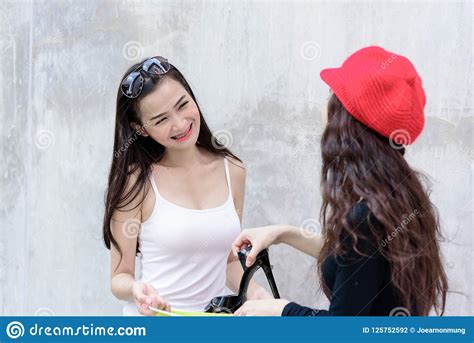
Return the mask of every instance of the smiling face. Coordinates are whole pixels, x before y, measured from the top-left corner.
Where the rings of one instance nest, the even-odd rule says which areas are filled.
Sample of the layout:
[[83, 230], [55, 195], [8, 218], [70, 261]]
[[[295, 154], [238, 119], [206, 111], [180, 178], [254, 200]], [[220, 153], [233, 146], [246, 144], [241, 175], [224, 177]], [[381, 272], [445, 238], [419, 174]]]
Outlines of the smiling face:
[[147, 95], [141, 100], [139, 105], [144, 133], [143, 135], [148, 135], [161, 145], [170, 150], [179, 149], [186, 149], [196, 144], [199, 135], [200, 123], [200, 116], [198, 107], [190, 95], [180, 83], [172, 78], [166, 76], [160, 83], [153, 92]]

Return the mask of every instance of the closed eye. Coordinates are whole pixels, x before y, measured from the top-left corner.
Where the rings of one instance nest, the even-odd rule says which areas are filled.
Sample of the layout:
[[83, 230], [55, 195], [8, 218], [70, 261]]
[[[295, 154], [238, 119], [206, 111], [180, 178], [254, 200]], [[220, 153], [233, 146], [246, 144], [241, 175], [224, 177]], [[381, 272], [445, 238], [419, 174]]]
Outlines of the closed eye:
[[180, 105], [178, 109], [180, 110], [185, 107], [188, 103], [190, 101], [186, 101]]
[[165, 117], [161, 119], [154, 124], [157, 125], [161, 123], [168, 118]]

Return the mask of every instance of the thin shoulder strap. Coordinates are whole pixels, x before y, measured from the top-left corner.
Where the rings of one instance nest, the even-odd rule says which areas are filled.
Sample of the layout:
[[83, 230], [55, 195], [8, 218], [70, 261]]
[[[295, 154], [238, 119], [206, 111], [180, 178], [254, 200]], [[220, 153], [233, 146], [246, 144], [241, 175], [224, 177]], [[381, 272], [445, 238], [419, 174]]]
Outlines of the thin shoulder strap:
[[228, 186], [229, 190], [229, 194], [232, 198], [232, 189], [231, 185], [230, 174], [228, 164], [228, 159], [225, 157], [224, 156], [224, 161], [226, 176]]
[[156, 199], [155, 202], [160, 196], [160, 195], [158, 191], [158, 188], [156, 184], [155, 179], [152, 172], [151, 172], [149, 176], [150, 181], [154, 192], [155, 194]]

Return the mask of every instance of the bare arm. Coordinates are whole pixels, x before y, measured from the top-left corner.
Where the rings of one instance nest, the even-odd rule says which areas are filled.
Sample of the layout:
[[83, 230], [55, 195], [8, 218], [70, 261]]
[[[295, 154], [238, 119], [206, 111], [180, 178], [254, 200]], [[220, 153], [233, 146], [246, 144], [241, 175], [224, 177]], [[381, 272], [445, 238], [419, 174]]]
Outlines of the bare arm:
[[322, 235], [318, 233], [310, 234], [310, 235], [301, 228], [289, 225], [270, 225], [268, 226], [260, 227], [243, 230], [239, 236], [234, 240], [232, 248], [234, 255], [241, 249], [248, 245], [252, 244], [252, 249], [247, 257], [247, 266], [253, 264], [258, 253], [264, 249], [269, 247], [274, 244], [285, 243], [313, 257], [317, 258], [319, 255], [324, 242]]
[[[135, 302], [140, 313], [144, 315], [155, 315], [147, 306], [152, 306], [159, 309], [170, 310], [170, 305], [162, 298], [159, 295], [152, 285], [135, 280], [135, 262], [136, 248], [139, 229], [142, 221], [142, 204], [140, 202], [142, 198], [141, 193], [134, 200], [122, 208], [115, 210], [110, 224], [112, 234], [121, 250], [121, 255], [116, 247], [111, 244], [111, 275], [110, 284], [111, 290], [115, 297], [121, 300]], [[127, 193], [136, 181], [136, 175], [130, 175], [126, 190]], [[152, 195], [149, 191], [147, 196]]]
[[309, 234], [301, 228], [293, 226], [287, 225], [281, 225], [280, 233], [277, 237], [275, 244], [284, 243], [313, 257], [318, 258], [322, 248], [324, 242], [322, 234], [318, 233], [313, 233]]
[[[137, 202], [139, 197], [121, 210], [115, 210], [110, 223], [112, 234], [121, 249], [122, 257], [117, 248], [111, 243], [111, 274], [110, 284], [111, 290], [115, 297], [121, 300], [129, 301], [133, 301], [133, 284], [135, 281], [135, 256], [138, 232], [141, 222], [141, 208]], [[129, 191], [136, 179], [136, 175], [130, 176], [126, 191]]]

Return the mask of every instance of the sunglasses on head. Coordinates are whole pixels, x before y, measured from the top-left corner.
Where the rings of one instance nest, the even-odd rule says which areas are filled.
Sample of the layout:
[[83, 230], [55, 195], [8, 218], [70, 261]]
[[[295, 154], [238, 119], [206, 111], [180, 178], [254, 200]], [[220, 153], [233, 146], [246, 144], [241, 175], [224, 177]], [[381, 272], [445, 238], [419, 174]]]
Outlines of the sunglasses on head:
[[121, 90], [124, 95], [129, 98], [135, 98], [139, 96], [143, 89], [145, 81], [145, 77], [150, 77], [159, 76], [167, 73], [170, 69], [170, 65], [167, 59], [163, 57], [159, 56], [155, 56], [144, 61], [143, 64], [133, 71], [126, 76], [121, 83]]

